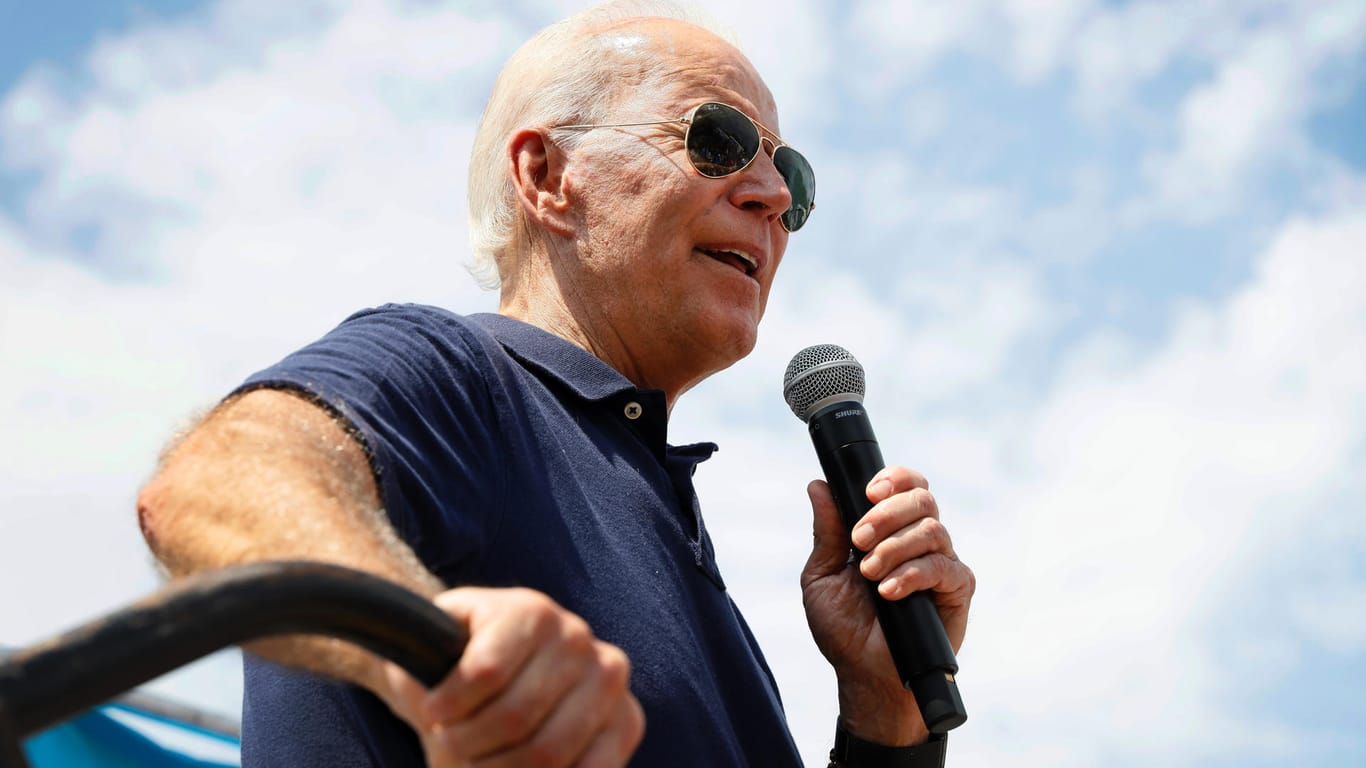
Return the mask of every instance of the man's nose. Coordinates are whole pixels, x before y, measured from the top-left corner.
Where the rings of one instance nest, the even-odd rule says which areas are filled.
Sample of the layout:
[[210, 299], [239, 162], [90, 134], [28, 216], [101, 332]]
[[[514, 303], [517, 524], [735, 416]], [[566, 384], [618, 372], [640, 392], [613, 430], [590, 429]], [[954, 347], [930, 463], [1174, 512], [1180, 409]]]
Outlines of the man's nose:
[[760, 151], [748, 167], [738, 174], [740, 178], [731, 193], [732, 202], [738, 207], [748, 210], [757, 209], [767, 210], [772, 218], [786, 212], [792, 203], [791, 193], [785, 180], [777, 169], [772, 158], [773, 145], [765, 139], [761, 141]]

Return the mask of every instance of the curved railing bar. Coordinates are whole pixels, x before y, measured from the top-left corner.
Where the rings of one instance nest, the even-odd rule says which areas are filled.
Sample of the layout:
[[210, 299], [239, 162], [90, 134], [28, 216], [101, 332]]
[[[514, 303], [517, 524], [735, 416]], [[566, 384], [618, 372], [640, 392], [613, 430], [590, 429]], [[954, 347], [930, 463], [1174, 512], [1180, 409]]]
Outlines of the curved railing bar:
[[300, 561], [272, 561], [233, 567], [189, 577], [135, 604], [36, 645], [14, 652], [0, 662], [0, 765], [9, 765], [7, 739], [21, 739], [50, 727], [141, 684], [219, 649], [266, 637], [290, 634], [326, 635], [352, 642], [393, 661], [429, 687], [438, 683], [457, 662], [468, 639], [464, 628], [429, 601], [400, 586], [376, 576], [335, 565]]

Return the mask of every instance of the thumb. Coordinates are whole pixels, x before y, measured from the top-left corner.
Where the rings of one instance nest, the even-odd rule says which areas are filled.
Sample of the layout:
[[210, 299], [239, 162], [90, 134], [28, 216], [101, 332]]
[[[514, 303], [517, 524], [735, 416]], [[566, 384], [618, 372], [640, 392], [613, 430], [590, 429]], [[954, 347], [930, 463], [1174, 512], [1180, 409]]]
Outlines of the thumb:
[[814, 480], [806, 487], [813, 509], [813, 548], [805, 569], [810, 575], [832, 575], [843, 571], [847, 567], [851, 546], [849, 535], [843, 523], [828, 485], [824, 480]]

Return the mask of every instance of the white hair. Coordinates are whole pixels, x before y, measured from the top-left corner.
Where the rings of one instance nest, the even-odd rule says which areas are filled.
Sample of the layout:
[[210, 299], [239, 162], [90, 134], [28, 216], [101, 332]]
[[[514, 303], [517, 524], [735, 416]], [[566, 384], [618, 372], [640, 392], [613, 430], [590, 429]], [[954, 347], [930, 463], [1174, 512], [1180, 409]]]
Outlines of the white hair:
[[[509, 137], [520, 128], [611, 122], [610, 110], [621, 96], [625, 82], [649, 92], [667, 72], [667, 62], [652, 56], [635, 55], [612, 45], [613, 37], [595, 35], [618, 22], [637, 17], [661, 17], [683, 21], [708, 30], [734, 44], [734, 37], [694, 8], [667, 0], [611, 0], [551, 25], [526, 42], [508, 61], [494, 85], [475, 136], [469, 169], [469, 233], [472, 256], [468, 269], [484, 288], [498, 288], [501, 268], [518, 226], [519, 214], [506, 153]], [[560, 143], [571, 150], [579, 137], [569, 133]]]

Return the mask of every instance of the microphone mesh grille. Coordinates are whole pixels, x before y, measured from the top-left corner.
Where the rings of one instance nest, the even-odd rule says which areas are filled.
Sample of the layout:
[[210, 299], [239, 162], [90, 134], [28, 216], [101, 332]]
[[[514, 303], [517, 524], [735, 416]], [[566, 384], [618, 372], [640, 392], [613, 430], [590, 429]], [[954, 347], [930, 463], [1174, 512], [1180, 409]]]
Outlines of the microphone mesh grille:
[[840, 346], [831, 344], [820, 344], [804, 348], [793, 357], [784, 374], [783, 392], [785, 400], [796, 416], [804, 422], [809, 419], [812, 406], [821, 401], [836, 395], [847, 394], [861, 401], [865, 391], [865, 380], [863, 368], [852, 354]]

